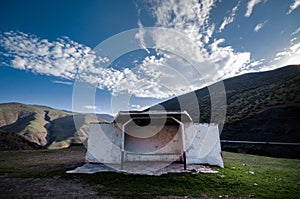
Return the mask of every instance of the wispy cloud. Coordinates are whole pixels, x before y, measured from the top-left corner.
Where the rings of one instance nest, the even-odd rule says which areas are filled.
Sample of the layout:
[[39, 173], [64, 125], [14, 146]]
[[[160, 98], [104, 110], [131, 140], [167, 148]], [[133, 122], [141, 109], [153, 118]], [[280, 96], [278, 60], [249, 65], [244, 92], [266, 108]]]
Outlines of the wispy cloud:
[[211, 52], [210, 58], [214, 64], [216, 64], [219, 69], [219, 74], [222, 79], [234, 76], [240, 73], [243, 67], [245, 67], [250, 61], [251, 52], [236, 52], [233, 47], [229, 46], [223, 47], [218, 46], [224, 42], [225, 42], [225, 39], [218, 39], [213, 42], [210, 46], [211, 50], [212, 54]]
[[142, 106], [138, 104], [132, 104], [131, 106], [131, 110], [138, 110], [139, 111], [144, 110], [150, 107], [148, 106]]
[[289, 47], [284, 49], [284, 50], [279, 51], [276, 55], [273, 62], [275, 62], [277, 66], [278, 65], [296, 64], [300, 64], [300, 42], [296, 43], [295, 44], [295, 40], [290, 42], [290, 46]]
[[231, 11], [229, 16], [225, 17], [224, 18], [222, 23], [219, 29], [219, 33], [220, 32], [229, 24], [233, 22], [235, 18], [236, 12], [238, 10], [239, 4], [239, 2]]
[[[54, 41], [38, 38], [37, 36], [24, 33], [11, 31], [0, 34], [0, 46], [6, 50], [2, 54], [6, 59], [5, 64], [17, 69], [31, 71], [37, 73], [58, 77], [66, 80], [70, 82], [74, 80], [83, 81], [98, 87], [100, 89], [105, 89], [109, 91], [114, 95], [126, 93], [138, 97], [163, 99], [189, 92], [205, 85], [216, 81], [243, 73], [243, 69], [251, 65], [251, 53], [246, 51], [242, 52], [236, 50], [231, 46], [225, 44], [225, 38], [214, 39], [214, 35], [216, 31], [215, 24], [211, 22], [211, 10], [215, 7], [216, 0], [206, 0], [200, 1], [194, 0], [184, 1], [162, 0], [155, 0], [147, 4], [149, 11], [153, 16], [157, 27], [169, 28], [178, 32], [194, 44], [192, 46], [179, 38], [177, 34], [171, 35], [167, 35], [159, 30], [153, 32], [154, 48], [158, 55], [148, 55], [140, 62], [136, 62], [134, 67], [125, 66], [121, 69], [117, 69], [109, 67], [101, 67], [110, 63], [109, 59], [105, 57], [98, 57], [96, 53], [89, 47], [74, 41], [66, 37], [60, 38]], [[138, 24], [140, 29], [141, 34], [136, 37], [140, 42], [142, 49], [145, 49], [144, 31], [141, 19]], [[236, 5], [232, 10], [227, 20], [221, 29], [222, 30], [230, 23], [234, 20], [239, 5]], [[169, 45], [174, 49], [184, 52], [185, 57], [179, 57], [169, 52], [164, 51], [163, 47]], [[254, 5], [261, 1], [252, 1], [253, 3], [249, 17], [251, 13]], [[185, 60], [192, 60], [193, 64], [189, 63]], [[208, 82], [205, 82], [200, 78], [205, 78]], [[96, 107], [86, 107], [88, 109]], [[66, 81], [54, 82], [61, 83]]]
[[[235, 75], [250, 61], [250, 52], [237, 52], [233, 47], [224, 45], [225, 39], [222, 38], [211, 40], [215, 32], [215, 24], [211, 22], [211, 17], [210, 15], [211, 11], [215, 5], [216, 1], [212, 0], [196, 1], [198, 0], [184, 1], [160, 0], [162, 1], [155, 1], [151, 6], [150, 10], [156, 20], [156, 25], [160, 27], [171, 28], [182, 33], [190, 39], [197, 47], [192, 49], [190, 45], [187, 45], [183, 42], [176, 42], [172, 43], [173, 47], [181, 49], [185, 54], [186, 58], [193, 60], [197, 63], [198, 68], [195, 68], [205, 74], [202, 75], [206, 76], [206, 80], [211, 82]], [[156, 35], [155, 46], [158, 50], [162, 45], [167, 45], [167, 38], [165, 34], [158, 34]], [[239, 3], [232, 10], [229, 16], [219, 30], [224, 28], [227, 24], [232, 22], [238, 9]], [[173, 61], [172, 67], [176, 69], [180, 68], [179, 64]], [[217, 68], [218, 72], [213, 72], [212, 68]], [[169, 63], [173, 57], [172, 57], [166, 59]], [[199, 82], [195, 82], [192, 86], [199, 84]], [[188, 73], [184, 71], [181, 73], [185, 75]]]
[[[11, 31], [0, 34], [0, 46], [6, 51], [1, 53], [1, 56], [5, 57], [3, 65], [10, 66], [17, 69], [30, 71], [36, 73], [58, 77], [68, 80], [74, 80], [83, 81], [96, 86], [100, 89], [106, 89], [116, 95], [125, 92], [140, 97], [166, 98], [174, 95], [174, 92], [164, 92], [160, 87], [153, 79], [155, 75], [146, 71], [140, 72], [143, 68], [133, 71], [128, 68], [118, 70], [108, 67], [100, 67], [105, 63], [109, 62], [108, 58], [104, 57], [98, 57], [90, 47], [78, 43], [66, 37], [59, 38], [55, 41], [49, 41], [46, 39], [41, 39], [34, 35], [18, 32]], [[143, 85], [146, 87], [138, 89], [136, 85]], [[58, 84], [63, 82], [54, 82]]]
[[6, 57], [7, 63], [6, 64], [18, 69], [27, 70], [41, 74], [50, 75], [67, 79], [74, 79], [77, 73], [85, 68], [90, 64], [96, 61], [97, 58], [90, 48], [71, 40], [67, 37], [63, 37], [51, 42], [46, 39], [41, 39], [34, 35], [18, 32], [11, 31], [9, 32], [4, 32], [0, 37], [0, 45], [7, 51], [1, 55]]
[[68, 81], [51, 81], [54, 83], [68, 85], [73, 85], [73, 83]]
[[300, 25], [294, 32], [293, 31], [291, 35], [295, 35], [299, 33], [300, 31]]
[[258, 60], [250, 63], [249, 65], [251, 68], [254, 67], [261, 65], [264, 63], [265, 59], [260, 59], [262, 60]]
[[294, 0], [293, 4], [290, 5], [290, 8], [288, 12], [286, 13], [289, 14], [295, 10], [296, 8], [300, 6], [300, 0]]
[[263, 1], [261, 0], [250, 0], [247, 5], [247, 10], [244, 16], [246, 17], [250, 17], [253, 11], [254, 6], [260, 3], [261, 2]]
[[139, 32], [135, 35], [136, 39], [138, 39], [140, 42], [140, 47], [146, 51], [148, 53], [150, 53], [148, 49], [147, 50], [146, 45], [144, 39], [144, 33], [145, 33], [141, 20], [138, 20], [138, 22]]
[[265, 22], [257, 24], [254, 29], [254, 32], [257, 32], [262, 29], [267, 22], [267, 19]]
[[294, 44], [297, 39], [297, 37], [295, 37], [290, 40], [290, 44]]
[[[186, 34], [195, 42], [199, 43], [203, 42], [207, 43], [212, 33], [211, 34], [214, 25], [209, 23], [210, 17], [210, 13], [212, 9], [215, 4], [215, 0], [205, 0], [199, 2], [195, 0], [186, 1], [160, 0], [155, 0], [152, 4], [150, 9], [156, 20], [156, 24], [163, 27], [168, 28], [174, 28], [182, 31]], [[200, 31], [203, 37], [199, 38], [199, 35]]]
[[91, 105], [86, 105], [82, 107], [85, 109], [92, 110], [94, 110], [98, 107]]

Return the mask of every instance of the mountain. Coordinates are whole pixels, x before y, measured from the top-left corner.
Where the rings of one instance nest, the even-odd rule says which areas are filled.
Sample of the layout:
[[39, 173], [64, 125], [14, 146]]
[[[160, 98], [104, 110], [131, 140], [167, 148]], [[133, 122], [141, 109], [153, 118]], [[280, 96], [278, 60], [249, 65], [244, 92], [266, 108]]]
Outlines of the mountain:
[[[18, 103], [6, 103], [4, 104], [0, 104], [0, 130], [13, 133], [27, 140], [40, 146], [43, 146], [49, 148], [62, 148], [70, 146], [72, 144], [81, 144], [86, 139], [87, 135], [88, 124], [91, 122], [105, 121], [99, 117], [109, 118], [109, 115], [98, 115], [97, 118], [92, 114], [82, 114], [59, 110], [44, 106], [29, 105]], [[73, 117], [76, 118], [76, 125], [75, 125]]]
[[[300, 143], [300, 125], [299, 121], [300, 109], [300, 65], [291, 65], [271, 71], [247, 74], [231, 78], [223, 81], [225, 87], [227, 102], [227, 112], [225, 124], [220, 139], [227, 140], [258, 141], [271, 142], [296, 142]], [[44, 106], [28, 105], [17, 103], [7, 103], [5, 104], [0, 104], [0, 130], [13, 133], [22, 137], [29, 141], [48, 148], [61, 148], [70, 146], [72, 144], [80, 144], [86, 139], [88, 126], [89, 122], [96, 122], [105, 120], [110, 121], [113, 117], [109, 115], [97, 115], [97, 119], [91, 114], [82, 114], [59, 110]], [[211, 102], [208, 88], [207, 87], [166, 101], [151, 108], [152, 109], [160, 109], [162, 105], [166, 110], [186, 110], [195, 122], [210, 122], [211, 112]], [[229, 150], [240, 150], [246, 152], [254, 149], [250, 147], [238, 146], [238, 148], [227, 145], [223, 143], [223, 148], [232, 148]], [[217, 117], [214, 122], [218, 123], [222, 126]], [[196, 118], [199, 112], [201, 113], [200, 118]], [[76, 119], [76, 126], [74, 122], [74, 116]]]
[[[227, 103], [227, 109], [226, 118], [223, 130], [221, 134], [221, 139], [228, 140], [264, 141], [283, 142], [300, 142], [300, 65], [290, 65], [270, 71], [246, 74], [228, 79], [223, 81], [225, 87]], [[195, 122], [210, 122], [210, 118], [211, 114], [210, 110], [211, 102], [210, 100], [209, 89], [207, 87], [173, 98], [151, 108], [152, 109], [161, 109], [161, 106], [168, 110], [186, 110]], [[196, 117], [200, 110], [200, 119]], [[212, 122], [215, 122], [220, 124], [218, 120]]]
[[15, 150], [29, 150], [38, 149], [42, 148], [42, 147], [35, 143], [29, 141], [22, 137], [15, 134], [9, 133], [2, 131], [0, 131], [0, 151]]

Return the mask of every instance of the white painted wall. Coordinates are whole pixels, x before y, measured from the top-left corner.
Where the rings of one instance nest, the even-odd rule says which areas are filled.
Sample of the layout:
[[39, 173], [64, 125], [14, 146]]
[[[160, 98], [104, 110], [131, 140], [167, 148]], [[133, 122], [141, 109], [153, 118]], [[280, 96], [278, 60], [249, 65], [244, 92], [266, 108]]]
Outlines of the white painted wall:
[[[158, 129], [154, 126], [147, 126], [141, 129], [137, 128], [129, 124], [125, 130], [128, 134], [125, 138], [125, 161], [174, 161], [179, 158], [179, 155], [138, 155], [133, 153], [161, 154], [162, 153], [181, 153], [182, 147], [182, 140], [180, 134], [181, 132], [179, 126], [166, 126], [160, 129], [159, 133], [154, 134]], [[184, 136], [186, 155], [187, 164], [209, 164], [224, 167], [221, 155], [221, 151], [218, 126], [216, 125], [185, 123], [184, 126]], [[88, 162], [96, 162], [117, 164], [121, 164], [121, 152], [122, 132], [118, 125], [112, 124], [90, 124], [89, 130], [88, 147], [86, 158]], [[147, 138], [147, 134], [152, 136], [148, 137]]]
[[204, 164], [215, 165], [219, 166], [223, 168], [224, 167], [223, 160], [221, 154], [221, 148], [219, 134], [218, 125], [214, 124], [191, 124], [185, 128], [186, 133], [186, 137], [187, 143], [190, 143], [186, 150], [186, 156], [187, 164]]
[[117, 129], [112, 123], [110, 124], [90, 124], [89, 127], [89, 132], [87, 152], [86, 156], [86, 160], [89, 162], [98, 162], [105, 163], [120, 164], [121, 160], [120, 148], [121, 146], [121, 131], [118, 127]]

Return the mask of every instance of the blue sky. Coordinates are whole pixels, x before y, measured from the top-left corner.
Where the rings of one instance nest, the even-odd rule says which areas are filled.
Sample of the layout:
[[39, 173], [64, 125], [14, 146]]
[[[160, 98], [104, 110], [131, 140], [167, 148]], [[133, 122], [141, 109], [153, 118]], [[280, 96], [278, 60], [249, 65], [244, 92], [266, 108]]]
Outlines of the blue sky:
[[[147, 1], [138, 0], [86, 1], [30, 1], [2, 0], [0, 4], [0, 102], [19, 102], [45, 105], [61, 109], [88, 112], [115, 112], [121, 109], [138, 109], [199, 88], [217, 81], [245, 73], [269, 70], [290, 64], [300, 64], [300, 0], [250, 0], [232, 1], [218, 0], [188, 1], [159, 0]], [[116, 52], [131, 42], [124, 40], [114, 43], [112, 36], [136, 28], [133, 35], [141, 49], [121, 55], [113, 60], [107, 55], [108, 51]], [[147, 27], [174, 29], [178, 34], [172, 35], [172, 31], [165, 34], [158, 29], [153, 29], [153, 48], [149, 49], [145, 47]], [[172, 36], [174, 49], [180, 48], [185, 57], [177, 57], [176, 53], [164, 50], [167, 45], [168, 36]], [[192, 42], [194, 47], [179, 42], [182, 35]], [[110, 48], [100, 51], [104, 41], [110, 42]], [[74, 106], [74, 96], [80, 96], [82, 101]], [[196, 64], [191, 66], [189, 60]], [[81, 95], [76, 94], [80, 88]]]

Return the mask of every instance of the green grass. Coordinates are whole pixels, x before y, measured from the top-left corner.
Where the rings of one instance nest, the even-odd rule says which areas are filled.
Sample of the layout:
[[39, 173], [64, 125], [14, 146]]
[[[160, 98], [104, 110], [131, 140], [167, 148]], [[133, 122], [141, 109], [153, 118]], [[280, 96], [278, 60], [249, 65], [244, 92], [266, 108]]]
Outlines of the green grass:
[[0, 176], [11, 177], [19, 177], [23, 178], [32, 177], [51, 177], [55, 175], [64, 176], [68, 176], [64, 173], [71, 168], [75, 168], [83, 163], [83, 157], [73, 157], [72, 154], [84, 154], [83, 148], [73, 147], [75, 148], [60, 150], [42, 150], [20, 151], [0, 151]]
[[297, 80], [292, 79], [285, 82], [286, 84], [291, 86], [286, 87], [282, 87], [283, 83], [281, 82], [277, 82], [263, 86], [252, 89], [246, 92], [240, 92], [239, 97], [233, 96], [237, 98], [234, 100], [232, 99], [228, 101], [228, 111], [226, 119], [227, 122], [232, 122], [240, 120], [246, 117], [248, 117], [264, 111], [272, 107], [277, 107], [294, 106], [300, 104], [296, 101], [299, 101], [299, 96], [295, 94], [299, 91], [299, 84], [293, 83]]
[[114, 196], [128, 198], [136, 197], [139, 198], [151, 198], [159, 195], [188, 196], [199, 197], [204, 193], [215, 197], [224, 196], [247, 197], [270, 198], [300, 198], [300, 160], [293, 160], [262, 157], [258, 156], [228, 153], [224, 153], [225, 169], [220, 169], [214, 166], [214, 169], [219, 170], [219, 174], [202, 174], [195, 176], [188, 174], [169, 174], [158, 177], [150, 176], [130, 175], [107, 173], [101, 173], [90, 176], [81, 176], [91, 184], [100, 184], [104, 187], [99, 189], [99, 193]]
[[91, 175], [75, 174], [66, 174], [65, 171], [74, 168], [78, 163], [82, 162], [82, 158], [74, 157], [74, 154], [84, 154], [84, 148], [72, 148], [61, 150], [20, 152], [22, 151], [8, 152], [0, 152], [0, 176], [28, 178], [28, 177], [39, 178], [46, 178], [55, 176], [59, 176], [64, 178], [79, 179], [93, 185], [99, 185], [98, 188], [99, 195], [110, 196], [118, 198], [152, 198], [156, 196], [188, 196], [199, 197], [204, 195], [207, 196], [217, 197], [221, 196], [226, 197], [246, 197], [269, 198], [300, 198], [300, 160], [273, 158], [224, 152], [225, 168], [212, 167], [220, 172], [216, 174], [205, 174], [193, 175], [188, 173], [176, 174], [168, 174], [160, 176], [130, 175], [115, 173], [100, 173]]

